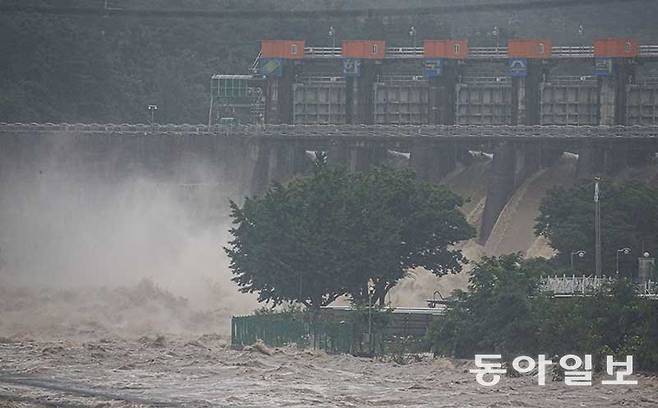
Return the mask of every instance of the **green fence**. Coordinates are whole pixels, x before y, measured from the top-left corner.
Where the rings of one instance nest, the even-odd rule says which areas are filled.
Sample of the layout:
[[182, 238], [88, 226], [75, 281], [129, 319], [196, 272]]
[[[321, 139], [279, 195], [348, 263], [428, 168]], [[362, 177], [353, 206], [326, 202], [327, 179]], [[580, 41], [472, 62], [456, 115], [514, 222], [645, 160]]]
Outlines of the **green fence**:
[[[348, 353], [358, 355], [367, 355], [393, 353], [404, 351], [414, 352], [425, 351], [424, 334], [430, 320], [418, 320], [418, 316], [411, 316], [416, 319], [410, 321], [409, 316], [400, 316], [380, 311], [370, 314], [352, 311], [348, 313], [323, 313], [313, 318], [307, 313], [278, 313], [236, 317], [232, 319], [231, 341], [234, 348], [253, 344], [259, 339], [271, 346], [277, 347], [292, 344], [305, 348], [314, 348], [336, 353]], [[413, 334], [409, 332], [409, 325], [414, 322], [423, 326], [423, 330], [418, 326]]]
[[279, 314], [232, 317], [231, 341], [234, 348], [255, 343], [259, 339], [271, 346], [277, 347], [294, 343], [300, 347], [311, 347], [331, 352], [348, 353], [353, 352], [354, 336], [354, 326], [348, 322], [342, 322], [324, 321], [318, 318], [314, 323], [306, 314]]

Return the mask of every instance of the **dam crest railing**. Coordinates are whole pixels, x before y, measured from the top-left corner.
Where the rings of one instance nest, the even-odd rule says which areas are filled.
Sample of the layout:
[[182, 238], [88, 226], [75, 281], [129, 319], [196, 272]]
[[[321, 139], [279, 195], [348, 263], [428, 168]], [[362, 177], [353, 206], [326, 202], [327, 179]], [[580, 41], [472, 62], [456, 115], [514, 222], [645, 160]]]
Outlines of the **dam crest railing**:
[[658, 126], [594, 126], [552, 125], [268, 125], [216, 125], [210, 126], [198, 124], [120, 124], [74, 123], [0, 123], [0, 132], [80, 132], [84, 133], [177, 134], [221, 135], [243, 137], [300, 138], [306, 139], [343, 137], [347, 138], [380, 139], [392, 138], [399, 139], [426, 137], [431, 138], [528, 139], [649, 139], [658, 140]]

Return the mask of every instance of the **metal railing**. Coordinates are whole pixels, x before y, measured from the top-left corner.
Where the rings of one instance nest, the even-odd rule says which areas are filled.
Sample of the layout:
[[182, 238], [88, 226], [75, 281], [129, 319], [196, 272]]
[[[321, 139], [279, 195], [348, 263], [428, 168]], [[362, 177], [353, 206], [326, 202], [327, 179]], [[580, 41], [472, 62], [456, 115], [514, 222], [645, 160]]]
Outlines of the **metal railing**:
[[[583, 276], [565, 276], [541, 277], [539, 287], [541, 291], [550, 292], [557, 297], [586, 296], [591, 296], [615, 280], [611, 277]], [[649, 281], [648, 282], [636, 284], [636, 290], [638, 295], [644, 297], [658, 297], [658, 282]]]
[[305, 75], [299, 77], [299, 82], [302, 83], [341, 83], [345, 82], [345, 76], [327, 75]]
[[305, 47], [304, 54], [305, 58], [333, 58], [342, 56], [342, 47]]
[[276, 139], [318, 139], [329, 140], [343, 138], [402, 141], [415, 138], [444, 139], [458, 138], [476, 140], [525, 140], [538, 139], [581, 140], [590, 139], [613, 140], [639, 140], [658, 141], [658, 126], [600, 126], [578, 125], [398, 125], [216, 125], [167, 124], [108, 124], [0, 123], [0, 132], [16, 134], [36, 134], [49, 135], [60, 132], [123, 134], [172, 134], [183, 135], [208, 134], [223, 134], [235, 137], [262, 137]]
[[540, 290], [547, 292], [551, 292], [557, 296], [564, 295], [590, 295], [601, 289], [604, 285], [613, 282], [612, 278], [607, 277], [585, 276], [565, 276], [543, 277], [540, 280]]
[[462, 83], [469, 85], [503, 85], [507, 84], [507, 85], [511, 84], [511, 78], [508, 76], [464, 76], [462, 79]]
[[636, 77], [634, 83], [630, 85], [647, 86], [653, 86], [658, 85], [658, 76], [657, 76], [649, 75], [651, 76]]
[[384, 75], [378, 75], [377, 82], [389, 83], [392, 82], [422, 82], [427, 83], [427, 78], [421, 75], [391, 75], [388, 74]]
[[544, 84], [553, 85], [569, 84], [590, 85], [595, 86], [598, 84], [597, 77], [590, 75], [585, 75], [581, 76], [550, 76]]
[[507, 58], [507, 47], [470, 47], [468, 58], [485, 59], [492, 59]]
[[553, 46], [552, 49], [552, 56], [559, 58], [589, 58], [594, 57], [594, 46]]
[[637, 289], [640, 296], [645, 296], [658, 297], [658, 282], [654, 282], [650, 280], [647, 282], [638, 284], [638, 285]]
[[261, 57], [261, 53], [259, 50], [259, 52], [251, 66], [249, 70], [249, 72], [251, 72], [256, 73], [258, 70], [259, 62]]
[[658, 56], [658, 45], [641, 45], [640, 48], [640, 56], [647, 57], [653, 57]]
[[[594, 58], [594, 46], [553, 46], [551, 58]], [[468, 55], [466, 59], [508, 59], [508, 49], [505, 45], [498, 47], [470, 47]], [[424, 57], [424, 47], [386, 47], [385, 59], [393, 59], [420, 58]], [[342, 47], [305, 47], [305, 58], [342, 58]], [[639, 48], [639, 57], [658, 57], [658, 45], [641, 45]]]
[[386, 50], [386, 57], [395, 59], [408, 58], [418, 58], [424, 56], [424, 47], [388, 47]]

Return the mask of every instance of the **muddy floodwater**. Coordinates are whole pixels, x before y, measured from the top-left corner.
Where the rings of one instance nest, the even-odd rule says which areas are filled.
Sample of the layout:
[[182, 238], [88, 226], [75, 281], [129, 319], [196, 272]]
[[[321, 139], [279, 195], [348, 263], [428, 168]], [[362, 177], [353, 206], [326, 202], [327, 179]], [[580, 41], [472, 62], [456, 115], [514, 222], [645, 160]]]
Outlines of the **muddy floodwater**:
[[0, 407], [148, 407], [152, 406], [221, 407], [362, 407], [366, 406], [399, 407], [658, 407], [658, 378], [639, 374], [634, 377], [640, 381], [638, 386], [605, 386], [600, 384], [589, 387], [570, 387], [558, 382], [550, 382], [544, 387], [537, 386], [535, 377], [504, 377], [498, 386], [491, 388], [478, 387], [473, 375], [468, 372], [472, 362], [422, 357], [408, 364], [301, 350], [292, 347], [275, 349], [268, 355], [252, 348], [239, 351], [227, 348], [227, 339], [219, 334], [189, 337], [144, 336], [138, 339], [106, 338], [90, 341], [43, 341], [4, 338], [0, 344]]
[[[195, 210], [159, 184], [142, 180], [110, 187], [87, 183], [81, 186], [40, 179], [36, 186], [11, 182], [0, 195], [0, 408], [9, 407], [498, 407], [658, 407], [658, 378], [637, 373], [638, 386], [603, 386], [595, 376], [594, 386], [574, 387], [551, 381], [541, 388], [535, 376], [504, 377], [499, 385], [488, 389], [476, 384], [472, 362], [419, 356], [407, 364], [284, 347], [265, 354], [257, 349], [233, 350], [228, 346], [231, 315], [250, 314], [260, 306], [253, 296], [238, 293], [221, 247], [226, 242], [229, 225], [221, 205], [223, 190], [194, 198], [194, 202], [209, 203], [210, 216], [194, 206]], [[552, 256], [552, 250], [532, 233], [542, 193], [554, 185], [568, 186], [576, 159], [565, 155], [557, 165], [530, 178], [514, 193], [485, 247], [469, 241], [463, 249], [468, 259], [519, 251], [531, 256]], [[397, 306], [423, 306], [436, 289], [445, 294], [467, 285], [468, 273], [437, 279], [431, 274], [416, 270], [393, 291], [390, 300]], [[486, 196], [486, 177], [491, 161], [482, 159], [449, 175], [445, 183], [471, 201], [463, 208], [473, 226], [480, 224]], [[73, 179], [65, 174], [56, 179]]]

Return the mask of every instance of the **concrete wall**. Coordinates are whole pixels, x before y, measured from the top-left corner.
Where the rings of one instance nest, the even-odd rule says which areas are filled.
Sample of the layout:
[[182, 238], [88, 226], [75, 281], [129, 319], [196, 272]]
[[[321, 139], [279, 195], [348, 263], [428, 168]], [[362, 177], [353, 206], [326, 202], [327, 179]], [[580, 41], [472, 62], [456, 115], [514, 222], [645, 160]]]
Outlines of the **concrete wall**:
[[657, 124], [658, 86], [656, 63], [644, 61], [641, 65], [631, 60], [615, 59], [609, 76], [593, 77], [591, 61], [529, 60], [525, 77], [510, 77], [506, 62], [443, 61], [441, 75], [427, 80], [422, 77], [422, 60], [380, 61], [362, 60], [359, 73], [355, 76], [343, 77], [341, 63], [320, 61], [309, 63], [285, 61], [281, 76], [268, 78], [265, 83], [265, 122], [273, 124], [390, 124], [533, 125], [590, 125]]
[[[658, 81], [652, 80], [634, 83], [636, 66], [627, 62], [616, 61], [611, 76], [601, 78], [565, 76], [548, 77], [550, 67], [545, 63], [533, 60], [528, 66], [527, 77], [489, 76], [464, 76], [460, 65], [446, 63], [445, 71], [439, 77], [428, 80], [416, 75], [395, 75], [389, 71], [382, 77], [382, 65], [375, 62], [363, 62], [360, 75], [355, 77], [308, 77], [296, 83], [299, 66], [287, 64], [283, 76], [267, 80], [266, 89], [266, 123], [323, 124], [391, 124], [532, 125], [641, 125], [656, 124], [658, 115]], [[498, 66], [492, 66], [493, 70], [500, 74]]]
[[419, 178], [423, 180], [439, 183], [445, 175], [446, 175], [456, 167], [458, 152], [458, 148], [457, 144], [453, 142], [433, 143], [425, 141], [419, 140], [414, 142], [410, 154], [410, 160], [409, 164]]
[[[494, 157], [489, 177], [487, 198], [482, 221], [481, 239], [486, 240], [501, 211], [517, 187], [538, 170], [549, 165], [565, 150], [579, 153], [577, 176], [587, 178], [603, 172], [611, 173], [627, 166], [643, 164], [658, 150], [658, 143], [655, 138], [642, 137], [642, 131], [626, 139], [611, 137], [617, 131], [613, 128], [602, 131], [608, 138], [587, 137], [586, 130], [582, 140], [573, 137], [563, 141], [558, 140], [555, 128], [543, 138], [501, 140], [485, 127], [480, 138], [470, 133], [450, 139], [423, 135], [414, 127], [409, 135], [398, 138], [386, 137], [375, 127], [371, 138], [351, 137], [350, 132], [357, 132], [362, 127], [337, 129], [328, 126], [326, 134], [317, 133], [323, 126], [318, 126], [314, 134], [305, 134], [303, 129], [295, 137], [289, 127], [266, 134], [260, 126], [244, 130], [227, 128], [223, 131], [158, 129], [147, 127], [129, 132], [106, 130], [100, 125], [89, 131], [81, 130], [86, 126], [74, 126], [72, 131], [65, 125], [53, 130], [31, 131], [29, 126], [4, 126], [0, 133], [0, 182], [9, 185], [21, 179], [54, 182], [59, 178], [72, 182], [78, 177], [97, 179], [101, 182], [117, 182], [128, 178], [145, 177], [163, 183], [186, 184], [222, 182], [232, 184], [239, 195], [261, 194], [273, 181], [284, 182], [309, 170], [311, 163], [308, 151], [327, 151], [329, 163], [341, 164], [356, 172], [389, 161], [393, 151], [399, 158], [409, 152], [407, 164], [413, 168], [421, 179], [438, 182], [454, 168], [465, 150], [493, 151]], [[445, 128], [437, 127], [435, 132], [444, 132]], [[398, 132], [393, 126], [388, 132]], [[575, 129], [568, 132], [573, 136]]]
[[291, 61], [287, 61], [284, 65], [281, 77], [268, 78], [265, 85], [265, 122], [273, 124], [291, 124], [293, 120], [293, 85], [298, 67]]

